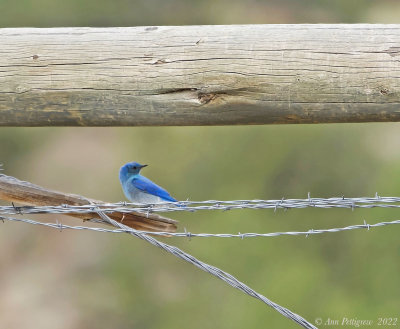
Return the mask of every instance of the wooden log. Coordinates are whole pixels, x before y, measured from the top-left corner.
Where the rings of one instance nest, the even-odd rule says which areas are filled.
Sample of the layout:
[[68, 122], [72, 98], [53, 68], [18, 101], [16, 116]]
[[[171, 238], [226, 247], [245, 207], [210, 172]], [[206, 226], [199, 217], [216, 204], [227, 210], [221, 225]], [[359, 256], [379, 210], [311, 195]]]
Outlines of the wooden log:
[[[0, 200], [15, 202], [23, 205], [46, 206], [55, 206], [65, 204], [71, 205], [104, 204], [104, 202], [98, 200], [90, 199], [77, 195], [64, 193], [46, 189], [28, 182], [22, 181], [10, 176], [0, 175]], [[146, 214], [133, 211], [129, 213], [116, 212], [108, 214], [109, 217], [115, 220], [135, 229], [144, 231], [175, 232], [177, 227], [177, 222], [171, 219], [155, 214]], [[94, 219], [102, 219], [97, 213], [89, 213], [85, 214], [79, 213], [72, 213], [67, 215], [85, 220]]]
[[400, 25], [305, 25], [292, 25], [171, 26], [110, 28], [12, 28], [0, 29], [0, 126], [114, 126], [211, 125], [395, 121], [400, 121]]

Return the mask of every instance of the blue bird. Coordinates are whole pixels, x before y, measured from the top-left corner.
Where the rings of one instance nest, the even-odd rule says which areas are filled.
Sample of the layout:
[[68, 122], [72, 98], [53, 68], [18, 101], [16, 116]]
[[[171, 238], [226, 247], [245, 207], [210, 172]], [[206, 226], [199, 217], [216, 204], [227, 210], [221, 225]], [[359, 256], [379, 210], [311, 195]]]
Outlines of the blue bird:
[[142, 165], [136, 162], [129, 162], [120, 168], [119, 177], [121, 185], [123, 189], [125, 195], [131, 202], [138, 203], [158, 203], [167, 201], [170, 202], [177, 202], [166, 190], [161, 187], [157, 185], [147, 178], [141, 175], [140, 174], [141, 169], [148, 165]]

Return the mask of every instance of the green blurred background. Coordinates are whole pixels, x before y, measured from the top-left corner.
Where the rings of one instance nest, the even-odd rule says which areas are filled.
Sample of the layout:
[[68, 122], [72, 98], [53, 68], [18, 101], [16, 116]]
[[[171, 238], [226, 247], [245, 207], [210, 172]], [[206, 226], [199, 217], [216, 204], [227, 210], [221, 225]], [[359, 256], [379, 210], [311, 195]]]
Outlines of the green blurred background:
[[[309, 192], [316, 197], [349, 196], [400, 195], [400, 124], [333, 124], [286, 126], [127, 128], [0, 128], [0, 158], [6, 173], [47, 187], [109, 201], [124, 200], [118, 181], [118, 170], [123, 163], [134, 160], [150, 164], [144, 174], [166, 188], [178, 199], [204, 200], [208, 199], [303, 198]], [[62, 231], [7, 222], [0, 225], [0, 328], [284, 328], [298, 328], [295, 324], [271, 309], [192, 266], [154, 247], [128, 236], [76, 231]], [[400, 317], [400, 293], [397, 281], [400, 273], [399, 227], [381, 228], [305, 237], [284, 237], [249, 239], [163, 239], [231, 273], [264, 295], [310, 320], [353, 318], [375, 320], [380, 317]], [[399, 23], [399, 1], [292, 1], [240, 1], [126, 0], [68, 1], [54, 0], [28, 1], [0, 0], [0, 27], [113, 26], [209, 24], [289, 23]], [[267, 232], [327, 228], [399, 219], [397, 210], [306, 210], [274, 211], [265, 210], [168, 214], [180, 221], [180, 230], [187, 229], [193, 232]], [[41, 217], [47, 221], [81, 225], [77, 220], [56, 216]]]

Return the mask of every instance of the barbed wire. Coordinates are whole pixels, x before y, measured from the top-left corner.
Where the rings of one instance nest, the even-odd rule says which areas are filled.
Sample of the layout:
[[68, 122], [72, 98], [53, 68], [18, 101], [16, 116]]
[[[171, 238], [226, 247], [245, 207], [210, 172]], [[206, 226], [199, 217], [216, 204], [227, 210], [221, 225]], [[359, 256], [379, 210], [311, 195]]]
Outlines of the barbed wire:
[[[336, 228], [321, 230], [310, 230], [306, 232], [246, 233], [231, 234], [193, 233], [185, 231], [176, 233], [164, 232], [149, 232], [136, 230], [114, 220], [107, 216], [107, 213], [116, 212], [128, 213], [134, 211], [145, 213], [179, 211], [218, 210], [245, 209], [283, 209], [312, 207], [329, 208], [337, 207], [346, 208], [400, 207], [400, 198], [381, 198], [377, 195], [373, 198], [332, 198], [328, 199], [318, 198], [311, 198], [309, 194], [307, 199], [255, 200], [241, 200], [219, 201], [215, 200], [201, 201], [183, 201], [175, 203], [166, 202], [161, 204], [142, 204], [122, 202], [116, 203], [94, 204], [79, 206], [66, 205], [56, 206], [0, 206], [0, 221], [16, 221], [59, 229], [89, 230], [98, 232], [127, 233], [158, 247], [216, 277], [233, 287], [261, 301], [274, 309], [286, 317], [294, 321], [305, 328], [316, 329], [316, 327], [299, 315], [263, 296], [230, 274], [218, 268], [203, 262], [191, 255], [174, 246], [159, 241], [152, 236], [158, 236], [194, 237], [237, 237], [241, 238], [250, 237], [268, 237], [284, 235], [307, 235], [349, 230], [382, 226], [393, 224], [400, 224], [400, 220], [389, 222], [383, 222], [372, 224], [355, 225], [342, 228]], [[97, 213], [102, 220], [91, 220], [97, 223], [101, 222], [110, 224], [118, 228], [113, 230], [98, 227], [76, 226], [65, 225], [59, 222], [55, 223], [48, 223], [27, 219], [3, 216], [13, 214], [44, 214], [93, 213]], [[0, 162], [0, 172], [3, 166]]]
[[[377, 193], [374, 197], [365, 197], [347, 198], [343, 197], [325, 198], [312, 198], [309, 196], [305, 199], [293, 199], [267, 200], [229, 200], [225, 201], [221, 200], [193, 201], [166, 202], [155, 204], [146, 204], [122, 202], [98, 204], [95, 205], [105, 213], [117, 212], [128, 213], [134, 211], [144, 213], [183, 211], [193, 212], [203, 210], [221, 210], [225, 211], [239, 209], [272, 209], [275, 211], [282, 209], [286, 210], [291, 209], [316, 208], [347, 208], [351, 209], [362, 208], [400, 208], [400, 197], [380, 197]], [[33, 214], [54, 213], [52, 214], [79, 213], [81, 214], [93, 212], [94, 205], [81, 205], [77, 206], [64, 204], [57, 206], [22, 206], [18, 207], [12, 206], [0, 206], [0, 213], [7, 214], [17, 214], [15, 213]]]
[[[299, 315], [277, 304], [249, 287], [228, 273], [218, 268], [203, 262], [191, 255], [174, 246], [159, 241], [153, 236], [167, 236], [192, 238], [197, 237], [240, 238], [281, 236], [285, 235], [294, 236], [303, 235], [308, 236], [314, 234], [331, 233], [350, 230], [371, 228], [396, 224], [400, 224], [400, 220], [386, 221], [373, 224], [365, 223], [343, 227], [326, 229], [311, 229], [307, 231], [298, 231], [263, 233], [240, 233], [235, 234], [225, 233], [192, 233], [187, 231], [174, 233], [166, 232], [155, 232], [139, 231], [131, 228], [108, 217], [107, 213], [117, 212], [128, 213], [135, 211], [147, 214], [157, 212], [213, 210], [256, 209], [271, 209], [275, 211], [279, 209], [306, 208], [310, 207], [317, 208], [349, 208], [353, 210], [357, 208], [400, 208], [400, 197], [380, 197], [377, 193], [375, 197], [341, 198], [311, 198], [309, 194], [306, 199], [257, 200], [234, 200], [220, 201], [216, 200], [168, 202], [157, 204], [144, 204], [121, 202], [116, 203], [94, 204], [78, 206], [67, 205], [53, 206], [0, 206], [0, 220], [6, 221], [17, 221], [37, 225], [41, 225], [57, 229], [91, 230], [92, 231], [114, 233], [127, 233], [160, 248], [218, 278], [235, 288], [261, 301], [274, 309], [286, 317], [294, 321], [305, 328], [317, 328]], [[53, 223], [46, 223], [28, 219], [9, 217], [4, 215], [20, 214], [55, 214], [82, 213], [80, 214], [97, 213], [103, 220], [91, 220], [97, 223], [109, 223], [118, 229], [107, 229], [98, 227], [78, 226], [65, 225], [59, 222]]]
[[[88, 230], [92, 231], [110, 233], [129, 233], [133, 231], [145, 234], [149, 234], [154, 236], [183, 237], [189, 238], [189, 239], [197, 237], [206, 238], [212, 237], [219, 238], [238, 238], [242, 239], [247, 238], [262, 237], [293, 236], [298, 236], [303, 235], [307, 237], [310, 235], [328, 233], [333, 233], [359, 229], [365, 229], [370, 230], [371, 228], [375, 228], [390, 225], [400, 224], [400, 220], [386, 221], [370, 224], [364, 220], [362, 224], [357, 224], [344, 227], [325, 229], [312, 229], [305, 231], [291, 231], [281, 232], [259, 233], [220, 233], [193, 233], [186, 230], [183, 232], [160, 232], [140, 231], [129, 228], [128, 230], [124, 229], [109, 229], [97, 227], [81, 226], [72, 226], [63, 224], [60, 222], [52, 223], [36, 221], [31, 219], [20, 218], [16, 218], [5, 216], [0, 216], [0, 220], [6, 221], [22, 222], [35, 225], [40, 225], [60, 229]], [[91, 220], [91, 222], [98, 223], [104, 223], [104, 221], [95, 220]]]

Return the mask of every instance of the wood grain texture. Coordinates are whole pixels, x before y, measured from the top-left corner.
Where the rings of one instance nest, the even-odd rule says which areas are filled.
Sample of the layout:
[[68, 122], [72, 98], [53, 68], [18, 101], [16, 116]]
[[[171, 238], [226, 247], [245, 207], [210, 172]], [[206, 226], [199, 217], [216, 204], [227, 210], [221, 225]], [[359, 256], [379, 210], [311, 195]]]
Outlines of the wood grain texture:
[[[0, 200], [12, 202], [16, 202], [23, 205], [46, 206], [53, 206], [65, 204], [72, 205], [102, 204], [103, 202], [98, 200], [90, 199], [77, 195], [64, 193], [46, 189], [42, 187], [23, 181], [19, 180], [14, 177], [4, 175], [0, 175]], [[130, 213], [115, 212], [108, 214], [109, 217], [128, 226], [138, 230], [168, 232], [175, 232], [177, 228], [177, 222], [171, 219], [155, 214], [145, 214], [133, 211]], [[77, 213], [72, 213], [67, 215], [86, 220], [94, 218], [101, 219], [101, 217], [96, 213], [81, 214]]]
[[347, 122], [400, 121], [400, 25], [317, 25], [264, 25], [136, 27], [124, 28], [59, 28], [45, 29], [23, 28], [0, 29], [0, 126], [143, 126], [166, 125], [210, 125]]

